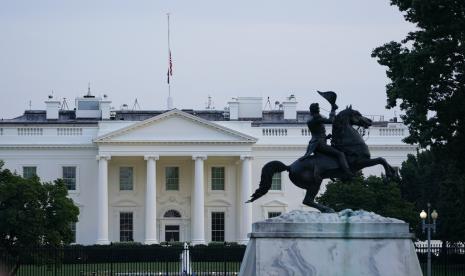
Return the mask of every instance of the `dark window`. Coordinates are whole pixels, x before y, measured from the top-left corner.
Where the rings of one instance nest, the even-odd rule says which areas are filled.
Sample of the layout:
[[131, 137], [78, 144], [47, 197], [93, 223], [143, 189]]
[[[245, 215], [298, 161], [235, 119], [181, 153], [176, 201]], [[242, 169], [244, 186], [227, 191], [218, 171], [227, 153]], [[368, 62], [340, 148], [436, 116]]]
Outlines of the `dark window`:
[[121, 213], [120, 214], [120, 241], [123, 242], [133, 241], [133, 213], [131, 212], [123, 212]]
[[272, 184], [270, 190], [281, 190], [281, 173], [275, 173], [273, 176], [272, 180]]
[[82, 101], [78, 101], [78, 109], [81, 110], [99, 110], [99, 102], [97, 101], [84, 101], [80, 100]]
[[165, 241], [170, 242], [176, 242], [180, 241], [180, 236], [179, 225], [165, 225]]
[[175, 191], [179, 190], [179, 167], [166, 167], [165, 170], [166, 190], [175, 190]]
[[271, 218], [276, 217], [281, 215], [281, 212], [268, 212], [268, 218]]
[[69, 190], [76, 190], [76, 167], [74, 166], [64, 166], [62, 169], [62, 177], [64, 182]]
[[223, 167], [212, 167], [211, 171], [212, 177], [212, 185], [211, 189], [214, 190], [224, 190], [225, 188], [225, 168]]
[[23, 178], [32, 178], [33, 176], [37, 175], [37, 167], [33, 166], [24, 166], [23, 169]]
[[225, 240], [225, 213], [223, 212], [212, 212], [211, 216], [212, 236], [212, 241], [216, 241], [220, 242]]
[[181, 215], [177, 210], [171, 209], [167, 211], [166, 211], [164, 215], [165, 218], [180, 218], [181, 216]]
[[133, 190], [133, 167], [120, 167], [119, 179], [120, 185], [120, 189], [121, 191], [130, 190], [128, 191]]

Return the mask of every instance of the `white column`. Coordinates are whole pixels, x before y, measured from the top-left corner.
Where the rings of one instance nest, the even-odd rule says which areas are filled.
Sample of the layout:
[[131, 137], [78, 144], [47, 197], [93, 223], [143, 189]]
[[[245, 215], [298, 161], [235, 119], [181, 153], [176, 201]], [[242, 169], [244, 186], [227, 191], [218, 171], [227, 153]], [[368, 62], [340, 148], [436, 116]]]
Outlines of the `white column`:
[[109, 244], [108, 221], [108, 161], [112, 157], [103, 155], [97, 156], [99, 173], [98, 176], [97, 199], [97, 213], [98, 217], [97, 228], [97, 244]]
[[144, 244], [153, 244], [158, 243], [156, 229], [156, 174], [156, 162], [159, 158], [159, 156], [145, 156], [144, 158], [147, 162], [147, 172], [146, 183], [145, 206], [145, 237]]
[[197, 155], [192, 157], [195, 162], [195, 168], [194, 185], [192, 193], [191, 202], [191, 215], [192, 235], [191, 240], [192, 244], [205, 244], [204, 209], [205, 209], [204, 204], [204, 161], [207, 156]]
[[248, 203], [245, 203], [250, 197], [252, 193], [252, 156], [241, 156], [242, 163], [241, 186], [241, 194], [239, 203], [241, 207], [241, 217], [239, 221], [240, 225], [239, 238], [238, 243], [246, 244], [249, 239], [246, 235], [252, 231], [252, 204]]

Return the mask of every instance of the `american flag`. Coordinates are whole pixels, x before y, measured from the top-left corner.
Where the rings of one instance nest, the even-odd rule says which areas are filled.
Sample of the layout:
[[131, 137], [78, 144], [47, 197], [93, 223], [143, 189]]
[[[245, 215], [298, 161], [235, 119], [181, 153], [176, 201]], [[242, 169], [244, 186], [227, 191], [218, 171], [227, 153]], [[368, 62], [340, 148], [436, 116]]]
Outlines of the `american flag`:
[[173, 74], [172, 62], [171, 51], [169, 51], [169, 73], [171, 77]]
[[172, 59], [171, 55], [171, 51], [169, 49], [169, 64], [167, 74], [167, 81], [169, 85], [170, 81], [170, 75], [172, 78], [173, 72]]

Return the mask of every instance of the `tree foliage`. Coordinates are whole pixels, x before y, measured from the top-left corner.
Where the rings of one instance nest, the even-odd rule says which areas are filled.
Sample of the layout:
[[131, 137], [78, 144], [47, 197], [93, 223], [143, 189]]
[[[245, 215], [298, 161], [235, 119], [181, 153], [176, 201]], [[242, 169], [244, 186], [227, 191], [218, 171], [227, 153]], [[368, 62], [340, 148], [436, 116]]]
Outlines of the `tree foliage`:
[[437, 209], [439, 216], [435, 238], [448, 241], [456, 242], [465, 240], [465, 177], [447, 157], [441, 150], [434, 150], [432, 151], [424, 151], [415, 155], [409, 155], [406, 161], [404, 162], [400, 171], [401, 177], [401, 189], [402, 197], [416, 205], [417, 210], [426, 209], [427, 203], [431, 203], [433, 209]]
[[405, 114], [401, 116], [404, 122], [409, 128], [409, 135], [404, 141], [408, 143], [417, 144], [426, 151], [414, 156], [409, 156], [401, 171], [402, 179], [401, 188], [403, 197], [413, 202], [418, 210], [425, 209], [428, 201], [438, 210], [440, 214], [437, 237], [449, 241], [465, 240], [465, 211], [463, 202], [465, 185], [465, 33], [465, 0], [391, 0], [391, 5], [396, 5], [404, 15], [406, 20], [416, 25], [415, 31], [410, 32], [402, 42], [393, 41], [375, 49], [372, 54], [380, 64], [387, 67], [387, 75], [390, 80], [386, 87], [387, 97], [387, 109], [398, 105]]
[[342, 182], [338, 180], [327, 184], [325, 193], [317, 198], [318, 202], [326, 205], [338, 211], [345, 209], [362, 209], [367, 211], [371, 211], [383, 216], [397, 218], [405, 221], [409, 223], [411, 227], [415, 228], [419, 224], [418, 215], [413, 204], [401, 198], [401, 194], [399, 186], [396, 182], [385, 183], [384, 179], [376, 176], [370, 176], [366, 178], [362, 176], [357, 176], [350, 181]]
[[406, 113], [401, 117], [409, 128], [409, 136], [404, 140], [409, 143], [417, 143], [424, 148], [430, 146], [434, 147], [447, 145], [449, 149], [454, 149], [449, 157], [465, 161], [465, 1], [461, 0], [412, 0], [391, 0], [391, 5], [396, 5], [403, 14], [406, 20], [415, 24], [417, 28], [412, 32], [400, 43], [392, 41], [374, 50], [372, 56], [377, 58], [379, 64], [387, 66], [387, 76], [391, 81], [387, 86], [387, 108], [395, 107], [399, 102], [401, 110]]
[[7, 169], [3, 169], [0, 160], [0, 250], [15, 260], [15, 265], [13, 266], [11, 274], [15, 273], [19, 266], [22, 254], [29, 252], [32, 248], [40, 246], [56, 246], [72, 242], [73, 234], [70, 227], [71, 222], [76, 222], [79, 211], [71, 199], [67, 197], [68, 193], [65, 185], [62, 180], [57, 180], [52, 183], [41, 183], [37, 176], [27, 179], [12, 173]]

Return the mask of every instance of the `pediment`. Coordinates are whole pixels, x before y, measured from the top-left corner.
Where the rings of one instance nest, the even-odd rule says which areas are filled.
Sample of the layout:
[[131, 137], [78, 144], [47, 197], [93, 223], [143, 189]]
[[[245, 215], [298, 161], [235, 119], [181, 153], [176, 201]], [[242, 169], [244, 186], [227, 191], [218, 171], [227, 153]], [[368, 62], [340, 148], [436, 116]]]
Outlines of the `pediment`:
[[174, 109], [159, 115], [148, 119], [108, 133], [97, 138], [94, 142], [101, 143], [141, 142], [182, 143], [190, 142], [195, 143], [254, 143], [257, 139], [253, 137], [225, 127], [176, 109]]
[[264, 207], [284, 207], [288, 206], [288, 204], [282, 201], [278, 200], [273, 200], [271, 201], [270, 201], [262, 205]]
[[138, 206], [137, 202], [130, 200], [120, 200], [113, 203], [112, 206], [117, 207], [136, 207]]
[[231, 203], [225, 200], [219, 199], [215, 199], [217, 200], [211, 200], [205, 203], [207, 204], [204, 205], [212, 207], [215, 206], [223, 206], [228, 207], [226, 206], [231, 206]]

